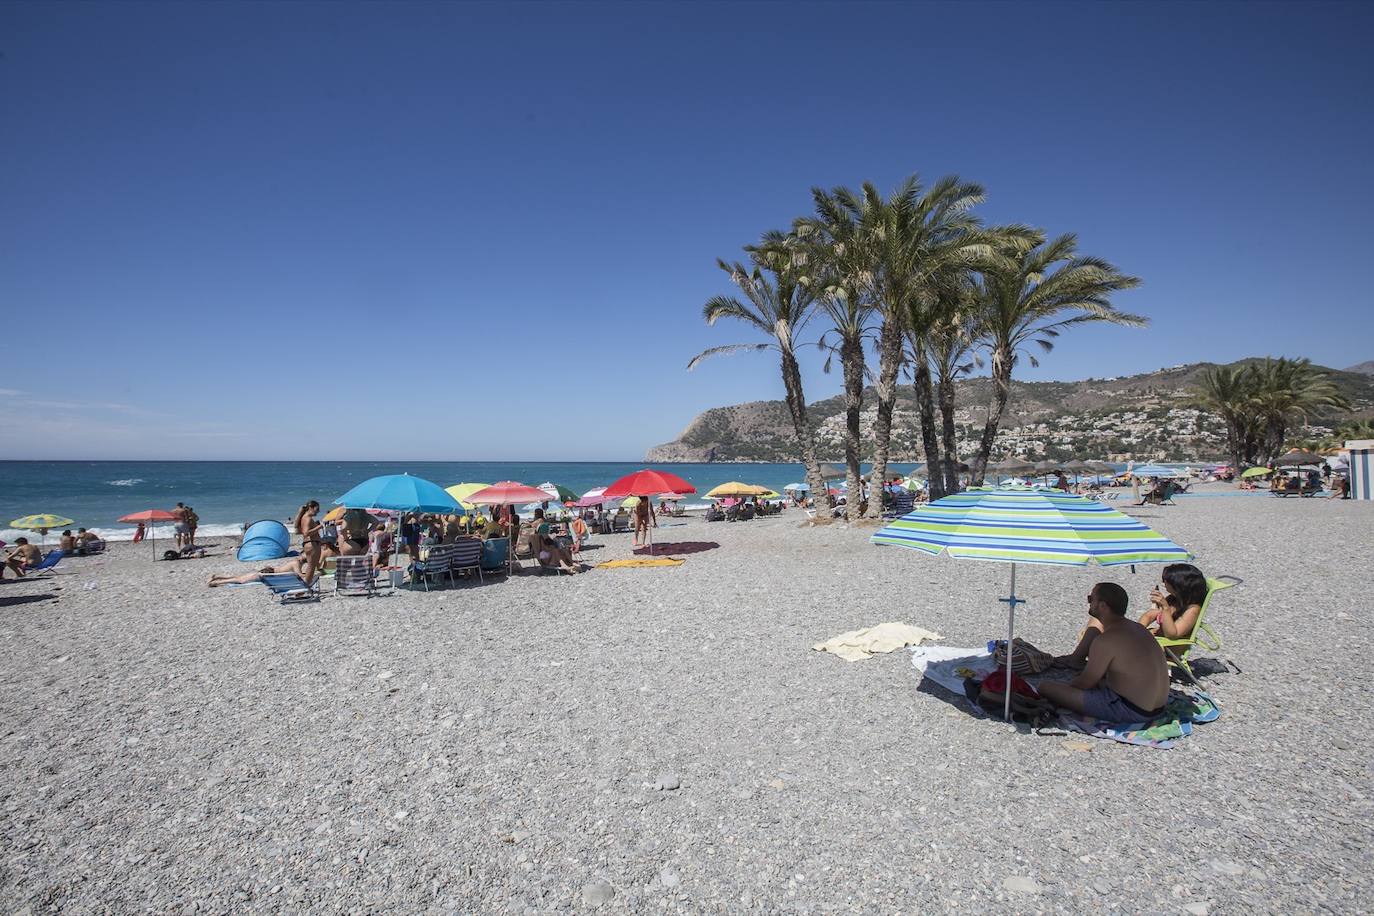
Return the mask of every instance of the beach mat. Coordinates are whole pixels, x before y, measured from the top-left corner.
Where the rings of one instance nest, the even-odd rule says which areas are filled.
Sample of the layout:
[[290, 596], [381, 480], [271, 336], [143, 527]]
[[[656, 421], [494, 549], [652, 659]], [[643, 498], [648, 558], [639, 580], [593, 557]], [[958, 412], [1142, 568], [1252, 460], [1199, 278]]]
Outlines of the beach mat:
[[[1193, 732], [1193, 725], [1215, 721], [1221, 714], [1220, 708], [1210, 696], [1199, 691], [1188, 692], [1172, 687], [1164, 713], [1150, 721], [1127, 724], [1113, 724], [1066, 712], [1060, 713], [1060, 725], [1066, 729], [1089, 736], [1132, 745], [1168, 749]], [[979, 681], [998, 666], [986, 648], [963, 648], [932, 646], [917, 646], [912, 649], [912, 665], [920, 677], [929, 680], [965, 700], [976, 715], [986, 718], [986, 714], [968, 694], [966, 679]], [[1070, 681], [1077, 673], [1067, 669], [1054, 669], [1041, 675], [1029, 675], [1025, 679], [1034, 685], [1047, 680]]]
[[682, 565], [685, 561], [681, 559], [669, 558], [636, 558], [632, 559], [622, 559], [607, 561], [597, 564], [595, 568], [600, 569], [635, 568], [677, 566]]
[[847, 661], [866, 660], [876, 654], [888, 653], [896, 649], [942, 638], [940, 634], [903, 623], [893, 621], [844, 633], [812, 646], [813, 650], [833, 654]]

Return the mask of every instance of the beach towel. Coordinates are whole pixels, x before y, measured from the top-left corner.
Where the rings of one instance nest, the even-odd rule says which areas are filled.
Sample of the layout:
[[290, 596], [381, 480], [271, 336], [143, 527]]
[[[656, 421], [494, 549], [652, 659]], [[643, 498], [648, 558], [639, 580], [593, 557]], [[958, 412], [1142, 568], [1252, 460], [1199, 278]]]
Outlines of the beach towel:
[[632, 568], [674, 566], [682, 565], [685, 561], [681, 559], [669, 558], [634, 558], [632, 559], [622, 559], [603, 562], [594, 567], [599, 569]]
[[[1189, 692], [1174, 688], [1170, 693], [1164, 712], [1150, 721], [1130, 724], [1112, 724], [1065, 712], [1060, 712], [1059, 723], [1063, 728], [1091, 736], [1127, 744], [1165, 749], [1173, 747], [1179, 740], [1192, 734], [1193, 725], [1215, 721], [1222, 713], [1212, 697], [1199, 691]], [[968, 700], [970, 707], [978, 714], [985, 713], [970, 694], [966, 683], [970, 678], [976, 684], [998, 666], [986, 648], [966, 648], [919, 646], [912, 649], [912, 665], [920, 678], [925, 678]], [[1069, 681], [1077, 674], [1074, 670], [1056, 668], [1026, 678], [1033, 685], [1049, 680]]]
[[1205, 724], [1216, 720], [1222, 712], [1210, 695], [1200, 692], [1188, 693], [1178, 689], [1171, 689], [1164, 713], [1148, 721], [1129, 724], [1114, 724], [1061, 712], [1061, 724], [1066, 728], [1091, 736], [1133, 745], [1167, 749], [1173, 747], [1179, 740], [1192, 734], [1194, 724]]
[[876, 626], [847, 632], [821, 643], [813, 645], [813, 650], [831, 653], [847, 661], [854, 661], [870, 658], [875, 654], [887, 653], [896, 649], [942, 638], [940, 634], [898, 622], [888, 622]]

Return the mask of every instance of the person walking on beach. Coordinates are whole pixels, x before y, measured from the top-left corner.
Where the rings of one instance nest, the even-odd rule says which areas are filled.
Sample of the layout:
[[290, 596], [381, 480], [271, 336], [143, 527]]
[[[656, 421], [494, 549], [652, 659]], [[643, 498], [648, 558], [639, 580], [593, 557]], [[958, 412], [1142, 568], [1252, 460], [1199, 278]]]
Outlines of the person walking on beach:
[[146, 532], [145, 523], [141, 521], [137, 523], [137, 527], [133, 537], [133, 543], [139, 543], [144, 539]]
[[650, 501], [646, 498], [641, 498], [634, 508], [635, 522], [633, 547], [645, 546], [648, 542], [650, 526], [657, 528], [657, 519]]
[[198, 527], [199, 518], [192, 507], [187, 506], [185, 509], [185, 518], [187, 530], [186, 541], [186, 546], [195, 547], [195, 534]]
[[299, 508], [294, 521], [295, 530], [302, 537], [302, 559], [304, 563], [304, 570], [301, 574], [303, 579], [308, 583], [312, 581], [319, 563], [322, 551], [321, 526], [315, 516], [320, 507], [317, 501], [311, 500]]

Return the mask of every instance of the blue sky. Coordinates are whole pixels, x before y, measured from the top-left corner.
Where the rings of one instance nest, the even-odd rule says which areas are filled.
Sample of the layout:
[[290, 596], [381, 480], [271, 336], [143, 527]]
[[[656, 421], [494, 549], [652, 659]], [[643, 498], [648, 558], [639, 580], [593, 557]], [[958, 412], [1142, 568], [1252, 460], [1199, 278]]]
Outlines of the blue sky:
[[[1079, 329], [1025, 379], [1126, 374], [1196, 360], [1285, 353], [1340, 367], [1374, 357], [1374, 310], [1364, 278], [1374, 77], [1369, 6], [1329, 4], [660, 5], [300, 4], [4, 4], [0, 13], [0, 296], [7, 314], [0, 379], [0, 458], [633, 459], [709, 406], [782, 396], [772, 357], [744, 354], [683, 371], [695, 352], [748, 334], [700, 321], [700, 304], [729, 286], [713, 262], [808, 210], [810, 187], [958, 173], [988, 186], [984, 218], [1079, 232], [1082, 250], [1108, 258], [1146, 282], [1118, 303], [1153, 320], [1150, 330]], [[814, 359], [805, 367], [809, 398], [839, 390]]]

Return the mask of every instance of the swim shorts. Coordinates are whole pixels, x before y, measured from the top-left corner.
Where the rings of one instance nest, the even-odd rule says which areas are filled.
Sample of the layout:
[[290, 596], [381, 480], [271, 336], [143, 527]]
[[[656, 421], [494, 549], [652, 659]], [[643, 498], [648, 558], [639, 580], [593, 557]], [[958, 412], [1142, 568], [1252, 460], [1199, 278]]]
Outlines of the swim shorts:
[[1117, 724], [1130, 724], [1146, 722], [1156, 717], [1163, 711], [1163, 707], [1153, 711], [1144, 711], [1105, 685], [1084, 692], [1083, 701], [1085, 714], [1095, 719]]

